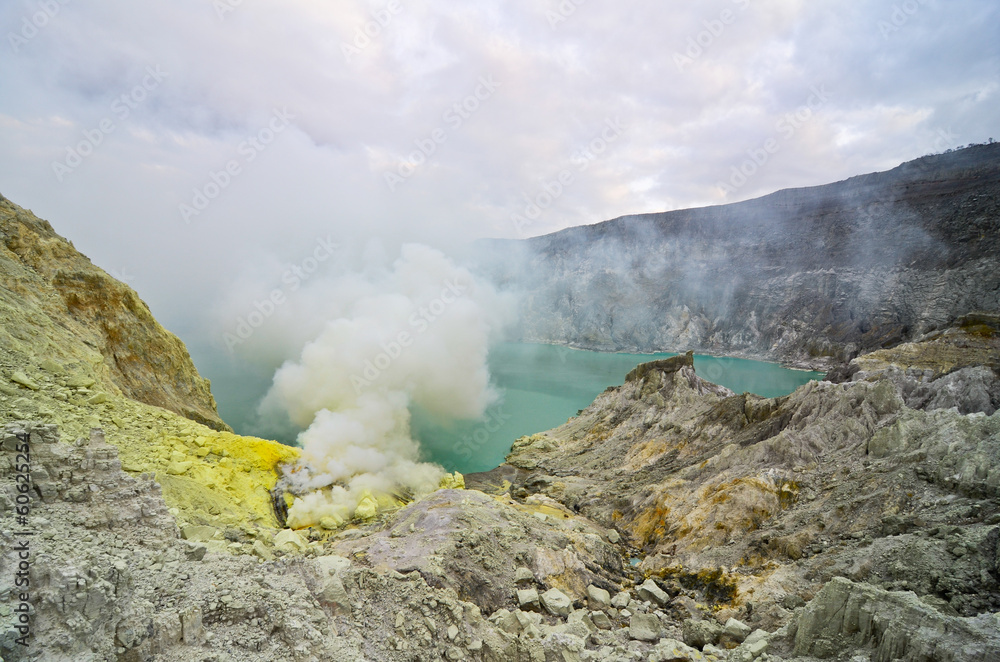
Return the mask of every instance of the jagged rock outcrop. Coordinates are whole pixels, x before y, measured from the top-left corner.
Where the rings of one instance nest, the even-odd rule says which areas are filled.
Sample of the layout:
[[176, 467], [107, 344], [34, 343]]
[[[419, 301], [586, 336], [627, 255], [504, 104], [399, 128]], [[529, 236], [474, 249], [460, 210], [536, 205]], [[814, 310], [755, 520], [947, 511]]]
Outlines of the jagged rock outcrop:
[[[518, 589], [536, 588], [542, 591], [553, 588], [561, 590], [581, 606], [586, 600], [588, 586], [617, 591], [624, 579], [624, 562], [617, 547], [607, 541], [605, 531], [588, 520], [578, 517], [559, 503], [543, 497], [521, 503], [508, 499], [495, 499], [477, 491], [442, 490], [401, 510], [383, 530], [359, 540], [339, 543], [333, 547], [346, 556], [362, 552], [372, 564], [405, 573], [417, 570], [431, 585], [452, 588], [462, 598], [476, 604], [487, 614], [511, 605]], [[517, 582], [517, 569], [528, 569], [532, 575], [530, 580]]]
[[987, 662], [1000, 658], [1000, 618], [995, 614], [987, 614], [974, 618], [962, 618], [944, 614], [921, 600], [912, 592], [889, 592], [842, 578], [834, 578], [819, 592], [814, 600], [799, 614], [788, 631], [788, 636], [793, 642], [792, 651], [795, 656], [811, 656], [823, 659], [835, 659], [846, 648], [870, 649], [871, 662], [915, 662], [921, 660], [933, 660], [943, 662]]
[[93, 428], [103, 428], [109, 444], [117, 448], [126, 473], [153, 475], [183, 525], [210, 524], [249, 529], [279, 527], [269, 492], [278, 481], [278, 465], [296, 460], [299, 451], [275, 442], [236, 435], [218, 418], [208, 382], [198, 375], [182, 342], [159, 325], [134, 291], [101, 271], [42, 220], [4, 199], [0, 206], [0, 422], [33, 420], [56, 425], [66, 442], [88, 437]]
[[76, 368], [68, 379], [74, 382], [85, 380], [140, 402], [161, 407], [218, 430], [231, 430], [218, 416], [208, 381], [199, 376], [183, 343], [155, 320], [147, 306], [131, 288], [109, 276], [54, 231], [49, 223], [0, 196], [0, 365], [4, 372], [4, 381], [18, 371], [30, 377], [46, 370], [42, 363], [47, 359], [58, 367], [50, 372], [65, 372], [68, 362]]
[[[963, 323], [915, 343], [861, 357], [840, 373], [839, 383], [812, 382], [788, 396], [772, 399], [728, 393], [700, 379], [684, 357], [648, 364], [632, 372], [623, 386], [609, 389], [576, 418], [559, 428], [516, 441], [503, 474], [513, 495], [541, 493], [623, 534], [643, 569], [672, 597], [694, 589], [698, 598], [716, 605], [717, 615], [746, 617], [751, 625], [771, 630], [789, 622], [791, 612], [837, 576], [889, 591], [909, 590], [941, 615], [972, 618], [1000, 610], [1000, 568], [997, 563], [1000, 516], [1000, 414], [995, 413], [996, 362], [1000, 357], [1000, 319], [981, 314], [974, 325]], [[917, 375], [928, 393], [949, 394], [949, 399], [914, 397], [910, 382]], [[966, 386], [972, 364], [985, 373], [973, 383], [987, 385], [987, 395]], [[488, 485], [488, 478], [468, 476], [469, 485]], [[954, 659], [914, 654], [906, 659]]]
[[483, 242], [483, 269], [498, 283], [522, 293], [520, 339], [612, 351], [688, 351], [758, 358], [823, 369], [863, 353], [915, 338], [974, 310], [1000, 310], [1000, 144], [976, 146], [907, 163], [889, 171], [856, 177], [831, 185], [782, 191], [754, 200], [721, 206], [624, 217], [521, 241]]

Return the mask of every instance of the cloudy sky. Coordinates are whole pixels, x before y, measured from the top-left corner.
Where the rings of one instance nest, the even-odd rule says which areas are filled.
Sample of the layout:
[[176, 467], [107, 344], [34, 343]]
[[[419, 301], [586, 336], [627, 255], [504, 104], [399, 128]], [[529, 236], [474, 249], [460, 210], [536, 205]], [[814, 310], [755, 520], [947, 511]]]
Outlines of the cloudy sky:
[[294, 266], [312, 268], [326, 241], [354, 248], [377, 236], [390, 257], [402, 242], [421, 242], [453, 252], [474, 238], [528, 236], [623, 215], [742, 200], [785, 187], [820, 184], [896, 165], [908, 159], [1000, 135], [1000, 7], [995, 0], [817, 0], [722, 0], [694, 3], [669, 1], [521, 0], [464, 2], [391, 0], [5, 0], [0, 7], [0, 193], [44, 218], [98, 264], [133, 285], [167, 326], [197, 345], [199, 334], [217, 339], [231, 312], [249, 308]]

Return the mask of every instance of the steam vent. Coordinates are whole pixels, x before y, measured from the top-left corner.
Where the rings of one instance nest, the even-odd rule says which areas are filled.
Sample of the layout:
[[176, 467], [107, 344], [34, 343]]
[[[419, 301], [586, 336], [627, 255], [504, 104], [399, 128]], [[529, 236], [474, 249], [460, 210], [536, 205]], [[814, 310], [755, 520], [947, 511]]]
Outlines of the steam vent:
[[[137, 292], [96, 266], [35, 214], [0, 196], [0, 662], [344, 662], [359, 661], [622, 662], [997, 662], [1000, 652], [1000, 146], [990, 144], [929, 156], [883, 172], [728, 205], [620, 218], [530, 239], [484, 242], [476, 273], [428, 249], [408, 248], [383, 279], [398, 291], [427, 293], [425, 312], [405, 310], [408, 333], [372, 345], [398, 361], [351, 364], [343, 345], [370, 341], [371, 329], [348, 320], [328, 325], [278, 372], [263, 403], [300, 426], [299, 447], [238, 434], [221, 418], [208, 381], [200, 376], [184, 343], [158, 323]], [[638, 366], [560, 426], [512, 439], [505, 463], [489, 471], [464, 475], [430, 463], [406, 432], [412, 405], [452, 418], [481, 410], [493, 395], [483, 364], [490, 339], [450, 324], [505, 312], [516, 318], [508, 328], [515, 340], [602, 351], [676, 353]], [[703, 354], [773, 361], [826, 374], [779, 398], [734, 392], [695, 367]], [[428, 360], [454, 379], [419, 381]], [[377, 314], [388, 315], [398, 298], [376, 291]]]

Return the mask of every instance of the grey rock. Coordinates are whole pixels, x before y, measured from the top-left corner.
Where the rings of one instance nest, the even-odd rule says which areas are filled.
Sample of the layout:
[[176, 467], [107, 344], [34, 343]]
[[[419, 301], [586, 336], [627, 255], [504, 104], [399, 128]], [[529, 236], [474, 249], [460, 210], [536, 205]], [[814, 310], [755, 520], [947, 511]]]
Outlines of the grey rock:
[[649, 662], [701, 662], [706, 659], [702, 653], [674, 639], [666, 638], [659, 641], [650, 653], [648, 658]]
[[611, 596], [609, 592], [591, 584], [587, 588], [587, 595], [590, 601], [591, 608], [597, 610], [602, 610], [608, 608], [611, 603]]
[[713, 620], [707, 619], [700, 620], [688, 619], [682, 623], [682, 636], [684, 643], [695, 648], [700, 649], [707, 645], [713, 645], [717, 643], [724, 630], [723, 626]]
[[[929, 659], [935, 650], [948, 655], [939, 659], [976, 662], [1000, 659], [1000, 630], [994, 617], [964, 618], [944, 615], [923, 602], [912, 592], [890, 592], [862, 583], [857, 583], [835, 576], [798, 615], [794, 631], [794, 655], [830, 658], [851, 646], [872, 646], [874, 659], [889, 659], [911, 662]], [[741, 647], [748, 646], [755, 633]]]
[[206, 545], [192, 542], [190, 540], [185, 541], [184, 552], [187, 559], [193, 561], [199, 561], [203, 560], [207, 552], [207, 548]]
[[592, 611], [590, 614], [591, 622], [598, 628], [602, 630], [607, 630], [611, 629], [613, 625], [608, 615], [602, 611]]
[[533, 582], [535, 578], [533, 572], [529, 568], [523, 567], [518, 567], [515, 572], [514, 581], [517, 583]]
[[618, 609], [623, 609], [628, 607], [631, 597], [628, 591], [621, 591], [612, 597], [611, 604], [612, 606]]
[[528, 589], [521, 589], [517, 590], [517, 596], [518, 606], [522, 609], [538, 609], [540, 605], [540, 597], [538, 591], [532, 587]]
[[667, 605], [670, 600], [669, 595], [665, 592], [651, 579], [647, 579], [644, 583], [637, 587], [636, 591], [640, 598], [661, 606]]
[[663, 628], [659, 618], [652, 614], [635, 614], [630, 617], [629, 626], [629, 636], [633, 639], [640, 641], [657, 641], [662, 636]]
[[568, 616], [572, 610], [572, 600], [564, 593], [558, 589], [552, 588], [540, 595], [540, 601], [545, 610], [554, 615], [559, 616]]
[[731, 618], [726, 621], [722, 634], [733, 642], [742, 643], [751, 633], [751, 628], [735, 618]]
[[756, 630], [748, 636], [744, 642], [731, 653], [730, 658], [733, 662], [751, 662], [761, 657], [769, 648], [769, 641], [770, 635], [766, 631], [760, 630]]

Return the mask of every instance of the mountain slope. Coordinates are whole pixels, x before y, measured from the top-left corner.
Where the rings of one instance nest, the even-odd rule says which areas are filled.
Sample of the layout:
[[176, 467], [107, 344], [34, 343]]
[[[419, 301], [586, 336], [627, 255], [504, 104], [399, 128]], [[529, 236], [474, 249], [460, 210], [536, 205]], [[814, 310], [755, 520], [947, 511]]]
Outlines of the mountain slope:
[[[9, 333], [22, 333], [27, 337], [16, 340], [9, 334], [4, 347], [30, 363], [97, 350], [103, 360], [94, 355], [93, 378], [121, 392], [125, 397], [167, 409], [218, 430], [231, 430], [218, 416], [208, 381], [199, 376], [183, 343], [155, 320], [146, 305], [131, 288], [108, 275], [52, 230], [51, 224], [0, 196], [0, 302], [6, 315], [1, 327]], [[32, 371], [38, 366], [18, 365], [17, 369]], [[42, 327], [48, 332], [37, 335], [29, 329]]]
[[615, 351], [696, 351], [775, 360], [822, 369], [869, 351], [910, 339], [975, 310], [1000, 310], [1000, 144], [978, 146], [906, 163], [890, 171], [861, 176], [831, 185], [782, 191], [754, 200], [722, 206], [625, 217], [527, 240], [485, 242], [485, 268], [499, 283], [523, 293], [520, 339]]

